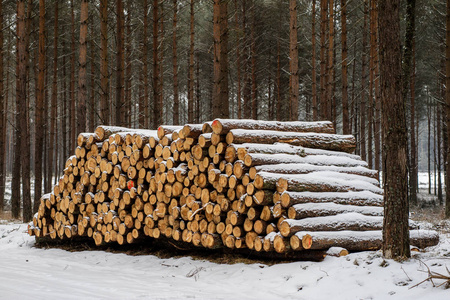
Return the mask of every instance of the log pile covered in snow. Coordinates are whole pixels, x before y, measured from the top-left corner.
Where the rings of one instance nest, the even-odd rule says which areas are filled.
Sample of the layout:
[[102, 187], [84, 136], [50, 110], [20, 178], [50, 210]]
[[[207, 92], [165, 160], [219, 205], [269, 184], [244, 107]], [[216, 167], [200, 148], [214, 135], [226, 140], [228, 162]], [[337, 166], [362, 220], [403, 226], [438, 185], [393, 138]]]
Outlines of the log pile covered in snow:
[[[29, 234], [41, 238], [60, 240], [82, 237], [92, 238], [97, 245], [108, 243], [127, 244], [147, 237], [164, 238], [208, 248], [250, 249], [255, 253], [274, 252], [299, 256], [311, 250], [327, 250], [332, 247], [341, 247], [351, 251], [371, 250], [381, 248], [383, 216], [383, 191], [379, 186], [377, 172], [369, 169], [359, 156], [351, 154], [355, 148], [355, 138], [349, 135], [337, 135], [331, 122], [285, 122], [217, 119], [212, 122], [179, 126], [160, 126], [157, 131], [105, 126], [99, 126], [94, 133], [83, 133], [78, 136], [76, 152], [66, 162], [64, 172], [52, 193], [42, 196], [39, 209], [29, 227]], [[411, 224], [411, 244], [423, 247], [438, 244], [438, 233], [419, 230]]]

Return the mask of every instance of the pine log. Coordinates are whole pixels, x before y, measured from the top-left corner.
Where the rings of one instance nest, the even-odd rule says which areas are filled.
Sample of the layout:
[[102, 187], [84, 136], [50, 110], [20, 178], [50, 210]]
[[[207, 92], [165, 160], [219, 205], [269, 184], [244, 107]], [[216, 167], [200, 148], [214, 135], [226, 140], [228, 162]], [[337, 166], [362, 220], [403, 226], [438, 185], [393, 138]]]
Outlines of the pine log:
[[332, 203], [350, 205], [355, 205], [362, 206], [360, 205], [375, 206], [383, 206], [383, 196], [368, 191], [352, 192], [354, 191], [344, 192], [294, 192], [286, 191], [282, 193], [274, 193], [274, 202], [280, 201], [283, 207], [287, 208], [296, 204], [309, 203], [309, 202], [316, 203]]
[[269, 121], [242, 119], [237, 120], [235, 119], [215, 119], [211, 125], [213, 132], [217, 134], [227, 134], [230, 130], [235, 129], [267, 130], [271, 130], [297, 132], [304, 132], [327, 133], [334, 134], [335, 130], [333, 125], [330, 121], [308, 122], [299, 122], [301, 121], [289, 122]]
[[377, 183], [378, 177], [378, 172], [361, 166], [351, 167], [344, 167], [330, 166], [316, 165], [305, 163], [280, 163], [282, 164], [265, 165], [255, 166], [250, 168], [248, 172], [251, 179], [255, 179], [257, 172], [267, 172], [281, 174], [306, 174], [314, 172], [323, 171], [330, 171], [340, 173], [352, 174], [357, 175], [368, 177], [374, 179], [373, 183]]
[[352, 153], [356, 146], [355, 138], [351, 135], [337, 135], [333, 134], [311, 133], [284, 132], [274, 131], [246, 130], [240, 129], [234, 129], [229, 132], [226, 137], [226, 142], [229, 144], [236, 143], [234, 144], [250, 143], [256, 141], [263, 144], [273, 144], [277, 142], [281, 142], [296, 146], [300, 146], [312, 148], [316, 148], [325, 150], [344, 151], [342, 152]]
[[305, 157], [297, 155], [285, 154], [280, 153], [276, 154], [267, 154], [249, 153], [245, 155], [244, 160], [245, 165], [249, 167], [265, 165], [284, 164], [306, 164], [320, 166], [348, 167], [363, 167], [367, 168], [367, 163], [361, 160], [357, 160], [350, 158], [346, 157], [328, 156], [324, 155], [308, 156]]
[[331, 203], [306, 203], [302, 204], [297, 204], [289, 208], [288, 213], [288, 219], [300, 219], [312, 217], [331, 216], [340, 214], [353, 212], [368, 216], [383, 216], [383, 208], [374, 206], [364, 206], [346, 205]]
[[160, 125], [157, 130], [157, 135], [160, 140], [164, 138], [163, 137], [176, 131], [179, 131], [183, 129], [183, 126], [165, 125]]
[[[307, 235], [311, 236], [312, 240], [310, 249], [315, 249], [320, 250], [327, 249], [331, 247], [342, 247], [350, 251], [359, 251], [376, 250], [381, 249], [382, 243], [382, 230], [364, 231], [352, 231], [346, 230], [344, 231], [301, 231], [296, 233], [291, 238], [291, 242], [296, 239]], [[436, 231], [420, 230], [410, 230], [410, 244], [422, 249], [431, 246], [437, 245], [439, 241], [439, 236]]]
[[180, 132], [181, 138], [183, 138], [183, 139], [188, 137], [197, 139], [202, 132], [203, 124], [186, 124]]
[[328, 231], [351, 230], [359, 231], [372, 230], [378, 230], [382, 229], [383, 223], [383, 217], [375, 216], [367, 216], [357, 213], [346, 213], [333, 216], [317, 217], [307, 218], [299, 220], [287, 219], [282, 222], [279, 227], [280, 233], [285, 237], [289, 237], [299, 231]]
[[119, 132], [123, 132], [130, 131], [130, 129], [128, 128], [116, 126], [109, 126], [101, 125], [97, 127], [94, 132], [97, 136], [99, 141], [103, 141], [104, 140], [110, 136], [114, 134]]
[[383, 194], [383, 190], [377, 186], [380, 184], [377, 180], [358, 175], [349, 174], [327, 171], [321, 171], [317, 172], [313, 172], [308, 174], [284, 175], [264, 172], [259, 173], [259, 175], [264, 174], [264, 176], [275, 179], [278, 175], [279, 179], [276, 185], [278, 192], [290, 191], [301, 192], [307, 191], [314, 192], [337, 192], [360, 191], [369, 191], [381, 195]]

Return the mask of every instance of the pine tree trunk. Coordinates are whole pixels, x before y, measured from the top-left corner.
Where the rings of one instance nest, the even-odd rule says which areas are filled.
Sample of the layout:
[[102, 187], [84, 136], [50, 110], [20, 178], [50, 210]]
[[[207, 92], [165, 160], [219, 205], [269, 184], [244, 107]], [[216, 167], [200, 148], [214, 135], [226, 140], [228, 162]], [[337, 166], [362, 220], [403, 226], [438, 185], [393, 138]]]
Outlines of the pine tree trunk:
[[367, 160], [366, 135], [366, 74], [366, 65], [367, 57], [366, 59], [367, 39], [367, 27], [368, 7], [367, 0], [364, 0], [364, 20], [363, 29], [362, 56], [361, 79], [361, 97], [359, 111], [360, 115], [359, 116], [360, 123], [359, 129], [359, 133], [360, 155], [363, 160]]
[[[35, 120], [36, 128], [43, 128], [44, 124], [43, 114], [44, 110], [44, 101], [45, 93], [44, 89], [45, 79], [45, 44], [45, 0], [39, 0], [39, 46], [38, 67], [37, 90], [36, 101]], [[35, 151], [34, 156], [35, 160], [34, 169], [35, 176], [34, 197], [34, 211], [36, 211], [40, 203], [40, 198], [42, 194], [42, 169], [43, 147], [44, 131], [40, 130], [36, 130], [35, 137]]]
[[[418, 187], [418, 173], [417, 154], [416, 129], [415, 104], [415, 78], [416, 70], [415, 45], [415, 41], [413, 41], [413, 61], [411, 79], [410, 89], [411, 97], [411, 108], [410, 125], [411, 139], [410, 143], [411, 145], [410, 149], [411, 153], [411, 158], [410, 162], [411, 166], [410, 177], [410, 200], [412, 205], [417, 205], [418, 201], [417, 197]], [[442, 194], [441, 199], [442, 201]]]
[[[446, 49], [446, 88], [445, 92], [446, 108], [446, 113], [447, 141], [450, 142], [450, 81], [450, 47], [447, 46]], [[448, 147], [446, 150], [447, 161], [446, 168], [446, 191], [445, 214], [445, 218], [450, 218], [450, 150]], [[447, 0], [446, 23], [446, 44], [450, 46], [450, 0]]]
[[333, 109], [335, 106], [333, 105], [334, 95], [333, 87], [334, 81], [334, 0], [329, 0], [329, 8], [328, 31], [328, 55], [327, 70], [326, 77], [329, 77], [326, 81], [327, 83], [326, 87], [327, 91], [326, 110], [326, 120], [332, 121], [335, 125], [335, 120], [333, 117]]
[[250, 35], [251, 51], [251, 103], [252, 119], [258, 119], [258, 102], [257, 79], [257, 74], [256, 76], [257, 71], [256, 58], [257, 54], [256, 47], [255, 28], [256, 24], [255, 15], [255, 8], [252, 11], [252, 22]]
[[172, 119], [173, 125], [179, 125], [180, 121], [179, 110], [179, 102], [178, 79], [178, 75], [177, 52], [177, 20], [178, 2], [177, 0], [173, 0], [173, 38], [172, 42], [173, 46], [172, 49], [173, 57], [172, 55], [173, 67], [173, 121]]
[[153, 124], [152, 128], [155, 128], [161, 124], [160, 112], [162, 111], [162, 107], [159, 106], [159, 97], [160, 93], [159, 89], [160, 85], [160, 81], [159, 66], [158, 67], [159, 59], [159, 52], [158, 48], [159, 44], [159, 29], [158, 25], [159, 11], [158, 13], [159, 5], [158, 0], [153, 0], [153, 113], [154, 111], [153, 119]]
[[343, 134], [351, 134], [351, 128], [349, 118], [348, 90], [348, 67], [347, 54], [348, 50], [347, 43], [347, 4], [346, 0], [341, 0], [341, 36], [342, 58], [341, 62], [342, 76], [342, 118]]
[[405, 108], [402, 97], [401, 87], [402, 81], [400, 29], [399, 0], [379, 0], [379, 10], [380, 58], [381, 94], [382, 106], [391, 108], [382, 110], [383, 144], [383, 162], [384, 204], [383, 245], [383, 253], [386, 258], [395, 258], [399, 259], [410, 257], [407, 192], [407, 134]]
[[[240, 48], [242, 47], [241, 42], [242, 36], [241, 34], [237, 34], [236, 37], [236, 58], [237, 80], [237, 96], [236, 94], [237, 102], [237, 118], [240, 119], [242, 118], [242, 105], [241, 96], [242, 92], [241, 81], [241, 55]], [[238, 0], [234, 0], [235, 14], [235, 28], [236, 32], [240, 31], [239, 30], [239, 27]]]
[[[16, 79], [16, 108], [15, 117], [14, 140], [14, 145], [17, 150], [21, 147], [22, 137], [21, 124], [20, 120], [22, 112], [18, 110], [25, 110], [23, 101], [25, 100], [26, 94], [26, 81], [25, 52], [26, 52], [25, 45], [25, 5], [24, 0], [17, 0], [17, 23], [16, 27], [17, 43], [17, 47], [16, 70], [17, 74]], [[21, 180], [20, 176], [21, 172], [21, 158], [22, 152], [14, 151], [14, 160], [12, 174], [11, 201], [12, 211], [12, 217], [17, 219], [20, 218], [20, 206], [21, 194], [20, 190], [21, 184]]]
[[312, 120], [317, 122], [318, 118], [318, 114], [317, 91], [317, 86], [316, 63], [316, 29], [315, 31], [316, 23], [316, 1], [312, 1], [312, 35], [311, 39], [312, 43], [311, 42], [312, 50]]
[[100, 122], [107, 125], [110, 124], [109, 107], [108, 109], [109, 97], [109, 84], [108, 61], [108, 0], [100, 0], [100, 18], [101, 26], [100, 24], [101, 38], [101, 45], [100, 64], [101, 62], [100, 71], [101, 80], [100, 101]]
[[132, 56], [131, 58], [132, 52], [132, 44], [131, 15], [131, 8], [130, 6], [131, 2], [127, 0], [126, 5], [127, 3], [126, 12], [127, 10], [126, 18], [125, 53], [125, 74], [124, 78], [125, 84], [124, 112], [123, 123], [127, 126], [131, 127], [132, 105]]
[[86, 71], [87, 51], [87, 46], [86, 39], [87, 41], [88, 21], [88, 0], [81, 0], [80, 19], [80, 34], [79, 61], [79, 81], [78, 90], [77, 121], [77, 126], [76, 131], [78, 134], [86, 131], [86, 111], [87, 89], [86, 85], [87, 79]]
[[189, 60], [188, 81], [188, 123], [193, 123], [194, 119], [194, 0], [190, 0], [190, 33], [189, 56]]
[[[95, 69], [95, 59], [96, 61], [94, 49], [95, 48], [94, 44], [94, 40], [92, 37], [90, 40], [90, 63], [90, 90], [88, 110], [89, 114], [88, 122], [87, 131], [92, 132], [96, 129], [96, 119], [97, 111], [97, 107], [95, 99], [96, 88], [95, 83], [95, 75], [98, 73]], [[92, 20], [90, 23], [91, 36], [93, 36], [94, 30], [94, 23]]]
[[70, 124], [69, 128], [70, 136], [69, 144], [70, 152], [74, 151], [76, 143], [76, 108], [75, 85], [75, 27], [74, 1], [75, 0], [71, 0], [71, 43], [70, 80]]
[[213, 76], [214, 80], [213, 99], [213, 118], [229, 118], [228, 84], [228, 49], [227, 45], [228, 41], [228, 20], [227, 7], [228, 1], [224, 0], [214, 0], [213, 9], [213, 26], [214, 48], [214, 72]]
[[142, 48], [142, 55], [143, 75], [142, 73], [143, 78], [142, 85], [143, 93], [140, 98], [139, 103], [139, 128], [150, 127], [149, 112], [149, 93], [148, 70], [148, 39], [147, 35], [148, 25], [148, 4], [147, 0], [144, 0], [144, 5], [143, 10], [144, 14], [143, 19], [143, 25]]
[[289, 4], [290, 18], [290, 28], [289, 67], [289, 86], [290, 108], [290, 120], [294, 121], [298, 119], [298, 108], [299, 86], [298, 61], [298, 42], [297, 7], [297, 0], [290, 0]]
[[124, 126], [125, 110], [124, 99], [125, 101], [124, 88], [124, 9], [122, 0], [117, 0], [117, 44], [116, 67], [116, 76], [115, 115], [115, 125], [120, 126]]
[[[0, 212], [4, 212], [5, 179], [6, 181], [6, 135], [5, 137], [7, 121], [6, 120], [6, 98], [8, 98], [4, 96], [4, 62], [3, 64], [4, 55], [3, 53], [4, 49], [3, 45], [4, 41], [4, 37], [3, 30], [0, 30]], [[0, 0], [0, 28], [3, 28], [3, 4]], [[42, 174], [41, 176], [40, 182], [42, 182]]]
[[[53, 174], [54, 160], [56, 148], [55, 145], [57, 144], [55, 135], [56, 129], [56, 123], [57, 95], [58, 91], [57, 84], [57, 74], [58, 66], [57, 62], [58, 56], [58, 12], [57, 14], [58, 5], [55, 5], [54, 41], [53, 66], [52, 92], [51, 98], [50, 111], [50, 119], [48, 153], [47, 173], [49, 177], [48, 185], [51, 185], [51, 179]], [[42, 25], [45, 26], [45, 23]]]
[[320, 27], [320, 65], [320, 105], [319, 109], [320, 113], [320, 118], [323, 120], [327, 120], [327, 113], [326, 115], [327, 109], [327, 82], [326, 77], [327, 71], [326, 50], [327, 52], [326, 37], [327, 19], [328, 11], [327, 13], [328, 7], [328, 0], [321, 0], [320, 3], [321, 26]]

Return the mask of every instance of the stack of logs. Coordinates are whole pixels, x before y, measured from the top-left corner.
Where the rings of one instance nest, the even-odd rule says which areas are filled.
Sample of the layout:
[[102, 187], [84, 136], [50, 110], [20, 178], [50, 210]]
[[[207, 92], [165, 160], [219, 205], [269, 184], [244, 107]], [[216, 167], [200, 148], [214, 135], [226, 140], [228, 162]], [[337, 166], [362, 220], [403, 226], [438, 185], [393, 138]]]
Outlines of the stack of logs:
[[[157, 131], [105, 126], [99, 126], [94, 133], [83, 133], [78, 136], [76, 154], [67, 160], [63, 175], [51, 193], [42, 196], [39, 209], [29, 226], [29, 234], [38, 238], [67, 239], [78, 237], [90, 237], [99, 245], [116, 241], [120, 245], [148, 237], [165, 238], [208, 248], [226, 247], [236, 249], [250, 249], [256, 253], [273, 252], [288, 254], [342, 247], [350, 251], [380, 249], [382, 240], [381, 231], [383, 222], [382, 193], [378, 180], [378, 173], [367, 168], [367, 163], [352, 153], [356, 144], [352, 135], [337, 135], [331, 122], [285, 122], [217, 119], [212, 122], [179, 126], [160, 126]], [[438, 243], [437, 233], [411, 228], [411, 243], [420, 248]]]

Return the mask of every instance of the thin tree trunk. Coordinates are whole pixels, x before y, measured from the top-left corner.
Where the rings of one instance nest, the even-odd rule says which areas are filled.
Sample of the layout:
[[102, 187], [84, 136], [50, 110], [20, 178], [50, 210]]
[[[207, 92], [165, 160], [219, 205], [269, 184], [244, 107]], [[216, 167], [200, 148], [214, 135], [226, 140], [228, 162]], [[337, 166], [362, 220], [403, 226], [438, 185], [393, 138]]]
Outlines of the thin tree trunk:
[[108, 61], [108, 0], [100, 0], [100, 17], [101, 23], [100, 27], [101, 37], [101, 53], [100, 64], [101, 62], [100, 71], [101, 80], [100, 103], [100, 120], [102, 124], [110, 124], [110, 119], [108, 106], [109, 100], [109, 84]]
[[366, 59], [367, 37], [367, 25], [368, 7], [367, 0], [364, 0], [364, 13], [363, 38], [362, 51], [361, 84], [361, 95], [360, 110], [359, 108], [360, 114], [359, 118], [360, 120], [360, 126], [359, 131], [360, 137], [359, 142], [360, 140], [360, 154], [362, 159], [365, 160], [367, 159], [366, 140], [366, 79]]
[[[415, 80], [416, 68], [415, 41], [413, 41], [413, 50], [412, 54], [413, 58], [411, 80], [410, 84], [411, 104], [410, 128], [411, 136], [410, 146], [411, 155], [410, 164], [411, 162], [410, 175], [410, 200], [413, 205], [417, 205], [418, 201], [417, 199], [418, 185], [418, 168], [417, 164], [416, 139], [416, 131], [415, 108]], [[442, 194], [441, 199], [442, 201]]]
[[158, 65], [159, 80], [158, 107], [160, 107], [159, 116], [160, 121], [159, 124], [167, 123], [164, 119], [164, 105], [163, 96], [164, 88], [163, 90], [164, 84], [164, 55], [165, 52], [164, 47], [164, 1], [160, 1], [159, 6], [159, 29], [158, 27], [160, 39], [158, 47], [159, 50]]
[[257, 54], [256, 47], [255, 28], [256, 24], [255, 13], [255, 9], [253, 9], [252, 12], [252, 21], [250, 37], [251, 41], [251, 83], [252, 87], [251, 90], [252, 115], [252, 119], [258, 119], [258, 102], [257, 79], [257, 71], [256, 58]]
[[79, 64], [79, 83], [78, 88], [77, 123], [77, 132], [80, 133], [86, 131], [86, 111], [87, 89], [86, 84], [87, 80], [86, 71], [87, 45], [86, 41], [87, 37], [88, 25], [88, 0], [81, 0], [80, 19], [80, 31]]
[[[380, 163], [381, 157], [381, 106], [380, 91], [379, 70], [380, 68], [379, 63], [379, 59], [378, 46], [375, 49], [375, 58], [374, 62], [375, 66], [375, 78], [374, 82], [375, 88], [375, 102], [376, 100], [375, 109], [375, 126], [374, 130], [375, 150], [375, 169], [381, 172], [381, 161]], [[375, 43], [377, 46], [379, 41], [378, 34], [378, 11], [377, 0], [372, 0], [373, 7], [375, 16], [374, 17], [376, 32], [375, 36], [376, 40]]]
[[[276, 82], [275, 80], [276, 86], [276, 120], [281, 121], [282, 119], [281, 114], [282, 116], [282, 108], [281, 87], [281, 53], [280, 38], [277, 38], [277, 50], [276, 59], [277, 63], [276, 76]], [[281, 15], [278, 23], [277, 30], [278, 36], [280, 36], [281, 32]], [[244, 99], [245, 99], [245, 95], [244, 94]], [[244, 18], [245, 20], [245, 16], [244, 14]], [[245, 116], [245, 112], [244, 110], [244, 114]]]
[[159, 97], [160, 93], [159, 89], [160, 85], [160, 77], [159, 70], [160, 70], [158, 65], [159, 61], [159, 52], [158, 48], [159, 44], [159, 29], [158, 25], [159, 11], [158, 13], [159, 5], [158, 0], [153, 0], [153, 111], [154, 115], [153, 120], [153, 128], [155, 128], [161, 124], [161, 116], [162, 108], [159, 104]]
[[317, 86], [316, 63], [316, 29], [315, 31], [316, 23], [316, 0], [312, 1], [312, 39], [311, 37], [312, 43], [312, 117], [313, 121], [317, 121], [318, 119], [318, 114], [317, 91]]
[[376, 26], [374, 10], [374, 1], [371, 1], [370, 6], [369, 18], [370, 26], [370, 38], [369, 42], [370, 46], [369, 55], [369, 85], [368, 108], [368, 120], [367, 124], [368, 128], [367, 150], [368, 156], [367, 155], [368, 163], [368, 167], [373, 170], [373, 139], [374, 117], [374, 90], [375, 68], [374, 62], [375, 58], [376, 40]]
[[[241, 95], [242, 93], [241, 88], [242, 90], [241, 83], [241, 55], [240, 51], [242, 34], [237, 34], [236, 37], [236, 58], [237, 80], [237, 96], [236, 94], [237, 100], [237, 118], [240, 119], [242, 118], [242, 106]], [[234, 0], [235, 12], [235, 28], [236, 32], [239, 32], [238, 4], [238, 0]]]
[[[20, 124], [20, 114], [19, 109], [24, 105], [23, 101], [26, 95], [26, 84], [25, 55], [25, 5], [24, 0], [17, 0], [17, 23], [16, 27], [17, 43], [16, 74], [17, 74], [16, 81], [16, 106], [15, 117], [14, 140], [14, 148], [19, 149], [22, 140]], [[20, 206], [21, 194], [20, 190], [21, 184], [21, 180], [20, 176], [21, 172], [21, 152], [15, 151], [14, 154], [14, 160], [12, 172], [11, 203], [12, 217], [17, 219], [20, 218]]]
[[197, 51], [196, 56], [196, 76], [195, 74], [196, 82], [196, 90], [195, 94], [196, 100], [196, 122], [199, 123], [201, 122], [201, 98], [200, 79], [200, 63], [199, 54]]
[[342, 58], [341, 64], [342, 72], [342, 102], [343, 120], [342, 118], [343, 134], [345, 135], [351, 133], [351, 129], [349, 119], [348, 89], [348, 77], [347, 75], [348, 71], [347, 50], [348, 52], [347, 43], [347, 5], [346, 0], [341, 0], [341, 36]]
[[124, 92], [124, 9], [122, 0], [117, 0], [117, 41], [116, 70], [116, 77], [115, 114], [115, 124], [119, 126], [124, 126], [125, 109], [124, 100], [125, 97]]
[[71, 64], [70, 73], [70, 115], [70, 138], [69, 143], [70, 147], [70, 151], [74, 150], [76, 143], [76, 108], [75, 85], [75, 25], [74, 4], [74, 0], [71, 0], [70, 4], [71, 6], [71, 59], [70, 66]]
[[436, 152], [437, 158], [436, 165], [437, 163], [437, 194], [439, 203], [442, 205], [443, 203], [442, 187], [441, 182], [442, 182], [441, 177], [441, 124], [441, 105], [437, 103], [436, 108], [436, 125], [437, 123], [436, 130], [436, 140], [437, 148]]
[[329, 0], [329, 8], [328, 31], [328, 57], [326, 77], [328, 77], [326, 86], [327, 92], [326, 91], [327, 96], [326, 105], [326, 119], [332, 121], [335, 125], [335, 121], [333, 118], [333, 112], [332, 114], [334, 94], [333, 92], [334, 74], [334, 0]]
[[[43, 112], [44, 114], [45, 80], [45, 51], [46, 47], [45, 42], [45, 0], [39, 0], [39, 45], [38, 68], [37, 90], [36, 101], [35, 120], [36, 128], [44, 128], [44, 119]], [[40, 198], [42, 194], [42, 168], [43, 148], [44, 130], [36, 130], [35, 137], [35, 150], [34, 157], [35, 161], [34, 168], [35, 179], [34, 192], [34, 211], [36, 211], [40, 203]]]
[[[67, 107], [67, 90], [66, 69], [66, 57], [67, 56], [63, 55], [63, 77], [62, 75], [63, 83], [63, 89], [62, 114], [63, 118], [60, 118], [61, 123], [62, 139], [62, 151], [64, 159], [69, 156], [69, 150], [67, 146], [67, 119], [68, 114]], [[65, 41], [63, 38], [62, 43], [62, 48], [64, 52], [65, 50]]]
[[[3, 45], [4, 41], [4, 37], [3, 30], [0, 30], [0, 212], [4, 212], [4, 198], [5, 192], [6, 170], [6, 128], [7, 124], [6, 120], [7, 110], [6, 111], [7, 103], [7, 97], [4, 96], [5, 91], [4, 86], [4, 65], [3, 61], [4, 57], [4, 49]], [[3, 4], [0, 0], [0, 28], [3, 28]], [[42, 190], [42, 171], [39, 183], [40, 181]]]
[[126, 10], [127, 10], [126, 19], [126, 23], [125, 56], [125, 78], [124, 76], [125, 86], [124, 112], [123, 121], [124, 125], [131, 126], [132, 106], [132, 59], [131, 54], [132, 56], [132, 41], [131, 18], [131, 6], [130, 8], [131, 0], [126, 2], [127, 5]]
[[227, 8], [228, 0], [214, 0], [213, 9], [213, 20], [214, 18], [213, 26], [214, 48], [214, 74], [213, 111], [213, 118], [228, 118], [229, 116], [228, 81], [228, 49], [227, 45], [228, 41], [228, 19]]
[[[446, 108], [446, 113], [447, 141], [450, 142], [450, 47], [447, 45], [450, 45], [450, 0], [447, 0], [446, 23], [446, 46], [447, 44], [446, 51], [446, 88], [445, 92]], [[445, 214], [445, 218], [450, 218], [450, 150], [448, 147], [446, 150], [447, 161], [446, 168], [446, 191]]]
[[194, 0], [190, 0], [190, 30], [189, 59], [188, 82], [188, 123], [193, 123], [194, 117]]
[[97, 111], [96, 107], [97, 107], [95, 99], [95, 93], [96, 89], [95, 84], [95, 74], [97, 73], [95, 70], [95, 62], [94, 41], [92, 37], [94, 32], [94, 22], [92, 17], [90, 24], [91, 35], [90, 42], [90, 49], [91, 53], [90, 58], [90, 87], [89, 106], [88, 104], [89, 110], [89, 114], [87, 130], [90, 132], [94, 132], [96, 125], [96, 119]]
[[143, 10], [144, 14], [143, 21], [143, 27], [142, 48], [143, 80], [143, 93], [140, 99], [139, 104], [139, 127], [141, 128], [150, 127], [149, 112], [149, 93], [148, 70], [148, 36], [147, 32], [148, 28], [148, 4], [147, 0], [144, 0], [144, 5]]
[[58, 56], [58, 14], [57, 10], [59, 5], [55, 4], [55, 12], [54, 35], [54, 41], [53, 48], [54, 46], [53, 61], [53, 68], [52, 91], [50, 109], [50, 116], [49, 137], [47, 165], [46, 165], [48, 169], [47, 173], [49, 177], [48, 181], [49, 189], [51, 186], [51, 181], [54, 170], [53, 171], [55, 153], [56, 149], [56, 139], [55, 135], [56, 129], [56, 123], [57, 95], [58, 91], [57, 86], [57, 74], [58, 66], [57, 62]]
[[180, 120], [179, 111], [179, 102], [178, 79], [178, 75], [177, 52], [177, 20], [178, 2], [177, 0], [173, 0], [173, 39], [172, 43], [173, 45], [172, 49], [173, 53], [172, 59], [173, 63], [173, 121], [172, 119], [173, 125], [178, 125]]
[[428, 185], [428, 191], [430, 195], [431, 193], [431, 101], [429, 95], [428, 96], [428, 103], [427, 107], [428, 131], [428, 144], [427, 142], [428, 147], [427, 151], [428, 155], [427, 154], [428, 160]]
[[401, 92], [402, 81], [400, 29], [399, 0], [379, 0], [379, 21], [381, 65], [381, 93], [382, 107], [390, 108], [382, 110], [383, 142], [383, 163], [384, 203], [383, 242], [383, 253], [386, 258], [395, 258], [400, 259], [410, 257], [408, 210], [407, 193], [407, 169], [406, 165], [407, 149], [407, 138], [405, 108]]
[[290, 0], [289, 4], [290, 18], [290, 27], [289, 68], [289, 87], [290, 109], [290, 120], [298, 120], [298, 108], [299, 86], [298, 61], [298, 36], [297, 13], [297, 0]]
[[325, 121], [327, 118], [327, 70], [326, 51], [327, 53], [326, 36], [327, 21], [328, 11], [327, 13], [328, 7], [328, 0], [321, 0], [320, 3], [321, 9], [320, 13], [321, 15], [320, 38], [320, 99], [320, 118]]

